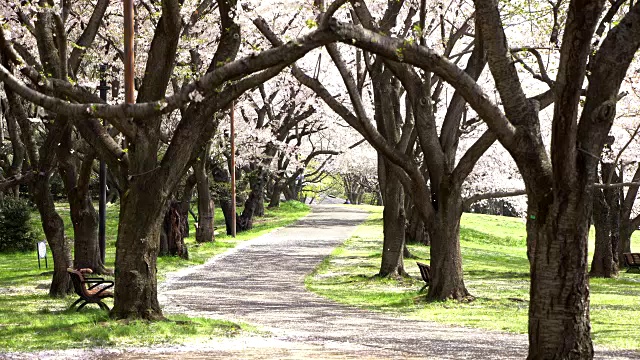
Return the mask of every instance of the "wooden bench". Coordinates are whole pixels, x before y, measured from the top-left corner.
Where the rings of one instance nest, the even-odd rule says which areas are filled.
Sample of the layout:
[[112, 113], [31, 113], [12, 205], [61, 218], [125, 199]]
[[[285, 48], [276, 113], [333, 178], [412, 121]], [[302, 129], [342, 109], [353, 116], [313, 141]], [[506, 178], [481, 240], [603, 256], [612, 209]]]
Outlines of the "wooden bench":
[[85, 278], [85, 274], [92, 274], [92, 269], [79, 269], [77, 270], [69, 268], [67, 271], [71, 278], [75, 292], [79, 297], [69, 308], [69, 310], [73, 308], [78, 304], [81, 303], [76, 311], [80, 311], [85, 306], [90, 303], [94, 303], [98, 304], [100, 308], [109, 311], [109, 307], [103, 302], [104, 299], [109, 297], [113, 298], [113, 292], [107, 290], [114, 286], [114, 282], [97, 277]]
[[636, 269], [640, 271], [640, 253], [623, 253], [625, 265], [628, 267], [627, 272], [632, 269]]
[[419, 262], [416, 262], [420, 270], [421, 275], [423, 280], [425, 281], [425, 284], [419, 291], [420, 294], [424, 289], [430, 285], [431, 277], [431, 272], [430, 265]]

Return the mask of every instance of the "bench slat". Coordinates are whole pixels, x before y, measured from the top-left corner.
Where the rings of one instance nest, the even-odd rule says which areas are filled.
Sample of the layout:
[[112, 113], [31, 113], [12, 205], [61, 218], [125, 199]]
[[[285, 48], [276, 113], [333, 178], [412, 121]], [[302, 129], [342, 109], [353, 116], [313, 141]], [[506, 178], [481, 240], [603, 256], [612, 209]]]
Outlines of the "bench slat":
[[431, 277], [431, 272], [430, 265], [419, 262], [416, 262], [420, 270], [421, 276], [425, 284], [419, 292], [422, 292], [426, 287], [430, 285]]
[[625, 253], [623, 254], [624, 258], [624, 262], [628, 268], [627, 272], [628, 271], [635, 268], [636, 269], [640, 270], [640, 253]]

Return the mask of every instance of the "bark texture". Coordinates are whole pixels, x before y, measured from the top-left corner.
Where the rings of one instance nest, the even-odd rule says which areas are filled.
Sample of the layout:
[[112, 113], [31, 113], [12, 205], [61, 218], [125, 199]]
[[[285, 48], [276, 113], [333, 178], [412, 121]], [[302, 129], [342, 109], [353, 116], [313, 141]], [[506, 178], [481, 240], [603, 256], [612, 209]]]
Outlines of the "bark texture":
[[[595, 248], [590, 272], [590, 276], [595, 277], [605, 277], [609, 278], [616, 277], [619, 271], [618, 264], [618, 247], [620, 235], [621, 199], [621, 188], [614, 188], [612, 189], [594, 189], [593, 220], [595, 231]], [[606, 164], [601, 164], [603, 179], [605, 183], [611, 174], [613, 182], [620, 182], [620, 177], [614, 176], [615, 168], [614, 164]]]
[[30, 189], [33, 195], [33, 199], [38, 209], [40, 216], [44, 232], [46, 236], [48, 244], [51, 250], [54, 263], [52, 282], [50, 286], [49, 293], [50, 297], [63, 297], [72, 292], [72, 287], [71, 280], [66, 269], [73, 266], [70, 243], [65, 237], [63, 220], [56, 211], [54, 202], [49, 189], [48, 175], [36, 177], [34, 182]]
[[402, 186], [391, 169], [387, 168], [392, 166], [385, 163], [385, 179], [383, 185], [384, 196], [386, 204], [383, 211], [383, 231], [384, 237], [381, 263], [379, 275], [385, 277], [391, 276], [392, 277], [405, 275], [404, 264], [403, 259], [405, 242], [404, 233], [405, 222], [404, 200], [404, 192]]
[[170, 201], [170, 203], [164, 217], [162, 228], [160, 252], [160, 255], [166, 255], [177, 256], [184, 259], [189, 259], [188, 249], [184, 241], [186, 235], [184, 229], [188, 227], [186, 224], [187, 217], [182, 215], [180, 203], [176, 201]]

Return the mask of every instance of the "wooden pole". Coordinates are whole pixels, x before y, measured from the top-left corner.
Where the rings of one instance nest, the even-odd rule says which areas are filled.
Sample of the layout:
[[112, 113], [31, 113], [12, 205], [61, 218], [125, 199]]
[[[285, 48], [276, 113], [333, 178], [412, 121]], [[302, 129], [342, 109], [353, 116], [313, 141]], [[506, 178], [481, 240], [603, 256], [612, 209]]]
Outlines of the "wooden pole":
[[[105, 264], [106, 254], [106, 164], [103, 158], [100, 159], [99, 176], [99, 230], [98, 237], [100, 256], [103, 264]], [[107, 98], [107, 91], [109, 87], [106, 82], [106, 75], [107, 65], [103, 63], [100, 67], [100, 84], [98, 87], [100, 94], [100, 98], [106, 102]], [[103, 118], [103, 126], [105, 122]]]
[[125, 102], [132, 105], [135, 101], [134, 96], [134, 7], [133, 0], [124, 0], [124, 47], [125, 57], [124, 61], [125, 91]]
[[231, 158], [231, 215], [232, 219], [231, 224], [231, 231], [234, 238], [236, 237], [236, 176], [235, 167], [236, 169], [235, 160], [235, 121], [234, 117], [235, 107], [235, 101], [233, 101], [231, 105], [230, 124]]

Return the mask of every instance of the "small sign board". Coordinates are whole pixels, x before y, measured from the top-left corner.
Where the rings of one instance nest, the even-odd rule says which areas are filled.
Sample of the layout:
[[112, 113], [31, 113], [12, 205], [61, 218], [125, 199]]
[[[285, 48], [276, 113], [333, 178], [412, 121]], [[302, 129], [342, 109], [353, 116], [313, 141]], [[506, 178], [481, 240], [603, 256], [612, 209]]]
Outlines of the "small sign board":
[[47, 251], [46, 246], [46, 242], [44, 241], [42, 241], [37, 243], [38, 249], [38, 254], [39, 258], [46, 258]]
[[48, 268], [47, 256], [47, 252], [46, 241], [41, 241], [37, 243], [38, 267], [41, 268], [41, 264], [40, 259], [44, 259], [45, 261], [45, 267]]

